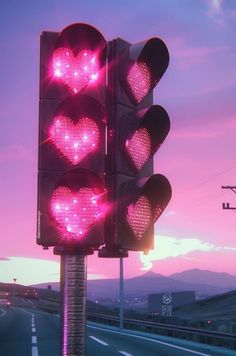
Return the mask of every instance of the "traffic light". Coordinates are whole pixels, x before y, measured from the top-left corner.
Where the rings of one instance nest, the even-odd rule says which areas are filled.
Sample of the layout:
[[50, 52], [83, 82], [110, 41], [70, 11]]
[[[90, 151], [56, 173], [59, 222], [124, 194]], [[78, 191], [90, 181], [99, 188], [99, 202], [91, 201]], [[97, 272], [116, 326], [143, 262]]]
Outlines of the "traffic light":
[[46, 248], [50, 246], [57, 246], [72, 251], [97, 249], [104, 242], [104, 218], [106, 203], [106, 192], [104, 179], [105, 159], [105, 134], [107, 115], [105, 107], [106, 63], [106, 41], [98, 30], [88, 24], [74, 24], [65, 28], [61, 33], [43, 32], [41, 36], [40, 59], [39, 149], [38, 164], [38, 198], [37, 243]]
[[170, 122], [169, 117], [165, 109], [158, 105], [153, 105], [153, 90], [163, 75], [169, 63], [169, 54], [164, 42], [157, 37], [133, 46], [120, 38], [108, 43], [108, 91], [109, 95], [108, 106], [108, 120], [106, 182], [108, 193], [108, 199], [110, 204], [109, 213], [106, 219], [105, 247], [99, 252], [100, 257], [112, 257], [127, 256], [127, 250], [140, 251], [147, 251], [153, 248], [154, 224], [166, 207], [171, 197], [171, 187], [169, 181], [162, 175], [153, 173], [153, 157], [165, 139], [170, 129]]

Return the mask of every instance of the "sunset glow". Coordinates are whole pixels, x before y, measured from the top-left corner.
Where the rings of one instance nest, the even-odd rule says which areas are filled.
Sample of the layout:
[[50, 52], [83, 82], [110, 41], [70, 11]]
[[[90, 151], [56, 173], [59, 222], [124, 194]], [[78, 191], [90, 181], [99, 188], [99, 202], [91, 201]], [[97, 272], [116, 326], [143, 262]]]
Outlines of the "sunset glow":
[[[68, 1], [36, 2], [21, 2], [15, 0], [2, 2], [0, 27], [3, 35], [1, 42], [1, 100], [0, 160], [1, 232], [0, 281], [11, 282], [15, 276], [18, 283], [50, 282], [58, 277], [59, 257], [54, 255], [52, 249], [44, 250], [36, 244], [37, 168], [39, 97], [39, 55], [40, 32], [45, 31], [58, 32], [70, 24], [79, 22], [88, 23], [99, 29], [108, 42], [119, 37], [132, 44], [155, 36], [165, 41], [170, 57], [169, 67], [154, 90], [154, 103], [165, 108], [170, 118], [170, 131], [154, 158], [154, 172], [168, 177], [172, 187], [172, 199], [155, 226], [155, 249], [145, 256], [137, 252], [131, 253], [125, 261], [125, 276], [130, 278], [142, 274], [148, 270], [166, 275], [193, 268], [205, 269], [235, 274], [235, 210], [222, 210], [222, 203], [228, 203], [230, 207], [236, 207], [236, 196], [234, 192], [220, 188], [224, 185], [235, 185], [236, 89], [236, 2], [223, 0], [192, 1], [170, 0], [127, 2], [110, 2], [103, 0], [94, 3], [73, 1], [73, 6], [68, 6]], [[51, 57], [55, 48], [51, 48], [50, 67], [47, 71], [51, 98], [57, 108], [58, 104], [54, 90], [58, 83], [74, 98], [73, 94], [82, 90], [87, 95], [95, 83], [105, 76], [98, 64], [99, 52], [83, 46], [76, 51], [62, 46]], [[88, 114], [74, 118], [58, 114], [52, 126], [43, 132], [43, 138], [52, 150], [59, 150], [64, 164], [73, 166], [84, 161], [89, 153], [95, 152], [101, 139], [100, 123]], [[53, 223], [59, 222], [60, 229], [73, 230], [78, 238], [94, 220], [99, 212], [91, 203], [92, 214], [88, 216], [82, 211], [81, 226], [73, 215], [81, 212], [73, 200], [88, 197], [82, 191], [70, 193], [69, 206], [59, 199], [56, 193], [52, 204], [54, 213]], [[142, 101], [152, 85], [147, 63], [133, 63], [127, 70], [129, 92], [133, 92], [133, 103]], [[145, 163], [151, 149], [148, 133], [144, 129], [133, 132], [133, 137], [129, 137], [125, 148], [120, 141], [118, 149], [124, 149], [138, 171]], [[88, 258], [88, 271], [93, 275], [109, 278], [118, 277], [119, 261], [114, 259], [99, 259], [96, 253]], [[148, 204], [139, 218], [138, 202], [127, 210], [128, 222], [139, 240], [147, 227], [151, 213]], [[67, 215], [66, 206], [72, 211], [72, 218]], [[93, 195], [89, 192], [90, 202]], [[107, 132], [109, 138], [113, 132]]]

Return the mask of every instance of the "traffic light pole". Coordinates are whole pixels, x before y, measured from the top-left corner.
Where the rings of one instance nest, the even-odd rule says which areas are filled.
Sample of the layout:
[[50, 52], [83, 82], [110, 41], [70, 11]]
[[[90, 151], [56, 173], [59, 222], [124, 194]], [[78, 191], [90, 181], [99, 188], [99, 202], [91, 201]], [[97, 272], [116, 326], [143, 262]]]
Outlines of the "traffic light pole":
[[87, 260], [86, 256], [80, 255], [71, 256], [69, 255], [61, 255], [61, 299], [62, 297], [61, 306], [61, 337], [60, 356], [70, 356], [74, 355], [79, 356], [85, 356], [85, 332], [86, 322], [85, 318], [86, 298], [86, 291], [87, 275], [86, 270]]
[[91, 254], [89, 252], [85, 253], [72, 254], [65, 249], [54, 248], [54, 254], [61, 255], [61, 264], [60, 287], [61, 294], [60, 327], [60, 356], [85, 356], [86, 338], [86, 305], [87, 283], [87, 254]]

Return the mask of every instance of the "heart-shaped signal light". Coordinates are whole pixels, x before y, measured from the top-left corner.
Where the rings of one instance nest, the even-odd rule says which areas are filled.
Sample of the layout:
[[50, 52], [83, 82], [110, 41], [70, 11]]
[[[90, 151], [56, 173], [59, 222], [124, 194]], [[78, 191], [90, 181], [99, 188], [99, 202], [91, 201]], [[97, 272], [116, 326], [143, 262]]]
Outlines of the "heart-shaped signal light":
[[142, 239], [143, 236], [152, 222], [152, 211], [150, 202], [146, 196], [141, 196], [137, 201], [135, 204], [131, 204], [128, 208], [127, 221], [136, 238], [139, 240]]
[[162, 40], [158, 38], [151, 38], [144, 43], [140, 43], [136, 44], [130, 46], [128, 52], [128, 60], [129, 64], [127, 66], [124, 70], [123, 80], [126, 84], [125, 89], [131, 101], [136, 105], [142, 101], [154, 88], [157, 84], [163, 75], [167, 68], [169, 63], [169, 55], [168, 50], [166, 46]]
[[150, 157], [152, 150], [151, 137], [148, 130], [143, 127], [137, 130], [136, 130], [132, 137], [128, 140], [126, 142], [126, 149], [132, 162], [136, 168], [138, 170], [143, 169], [142, 168], [147, 161]]
[[90, 83], [98, 81], [99, 76], [99, 72], [100, 68], [98, 59], [95, 53], [89, 50], [85, 50], [81, 51], [75, 56], [70, 48], [59, 48], [54, 51], [53, 56], [53, 70], [54, 78], [58, 79], [64, 82], [75, 94], [85, 87]]
[[60, 186], [54, 190], [51, 200], [51, 212], [63, 235], [77, 240], [82, 238], [90, 227], [98, 220], [102, 213], [102, 207], [98, 201], [99, 196], [95, 194], [91, 188], [85, 187], [78, 190], [78, 192], [73, 192], [67, 187]]
[[148, 93], [150, 91], [152, 83], [151, 73], [146, 63], [142, 62], [141, 63], [135, 62], [131, 68], [130, 69], [127, 77], [127, 81], [129, 88], [130, 92], [131, 91], [134, 98], [137, 103], [141, 102]]
[[52, 58], [52, 72], [53, 78], [66, 85], [73, 93], [77, 93], [83, 89], [88, 85], [94, 83], [94, 84], [99, 80], [105, 84], [105, 77], [102, 73], [101, 70], [105, 64], [106, 60], [106, 42], [102, 34], [95, 28], [87, 24], [81, 23], [75, 23], [63, 29], [59, 35], [56, 42]]
[[64, 116], [56, 116], [50, 128], [50, 138], [53, 144], [59, 149], [63, 156], [67, 158], [72, 164], [77, 164], [83, 160], [87, 155], [95, 151], [98, 147], [100, 137], [100, 133], [99, 128], [95, 121], [91, 118], [85, 117], [80, 118], [77, 123], [76, 123], [68, 117]]
[[[150, 236], [150, 233], [153, 228], [154, 223], [157, 221], [169, 202], [171, 197], [171, 187], [169, 182], [165, 176], [157, 174], [152, 176], [147, 180], [143, 186], [139, 188], [139, 183], [134, 190], [136, 195], [140, 192], [138, 199], [133, 202], [134, 203], [129, 204], [126, 210], [126, 219], [127, 223], [133, 234], [137, 240], [142, 240], [146, 234]], [[131, 180], [132, 188], [136, 185]]]
[[[146, 163], [156, 152], [166, 137], [169, 131], [170, 127], [170, 122], [169, 117], [165, 109], [158, 105], [154, 105], [147, 110], [141, 119], [138, 127], [125, 142], [125, 149], [132, 166], [136, 171], [140, 171]], [[130, 121], [134, 121], [135, 119], [140, 120], [139, 118], [130, 117]]]

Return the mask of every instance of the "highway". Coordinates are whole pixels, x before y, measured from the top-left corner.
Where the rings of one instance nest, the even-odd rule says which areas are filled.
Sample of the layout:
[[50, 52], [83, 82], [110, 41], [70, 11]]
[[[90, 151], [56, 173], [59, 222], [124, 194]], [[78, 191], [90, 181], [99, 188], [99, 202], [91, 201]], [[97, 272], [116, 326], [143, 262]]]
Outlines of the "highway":
[[[87, 330], [87, 356], [94, 356], [98, 355], [107, 356], [119, 355], [130, 356], [177, 356], [214, 355], [218, 356], [227, 355], [235, 355], [235, 351], [226, 350], [177, 339], [170, 338], [141, 332], [124, 331], [114, 327], [104, 327], [100, 324], [88, 323]], [[0, 308], [0, 356], [57, 356], [59, 353], [59, 316], [32, 309], [24, 308], [12, 308], [8, 309]]]

